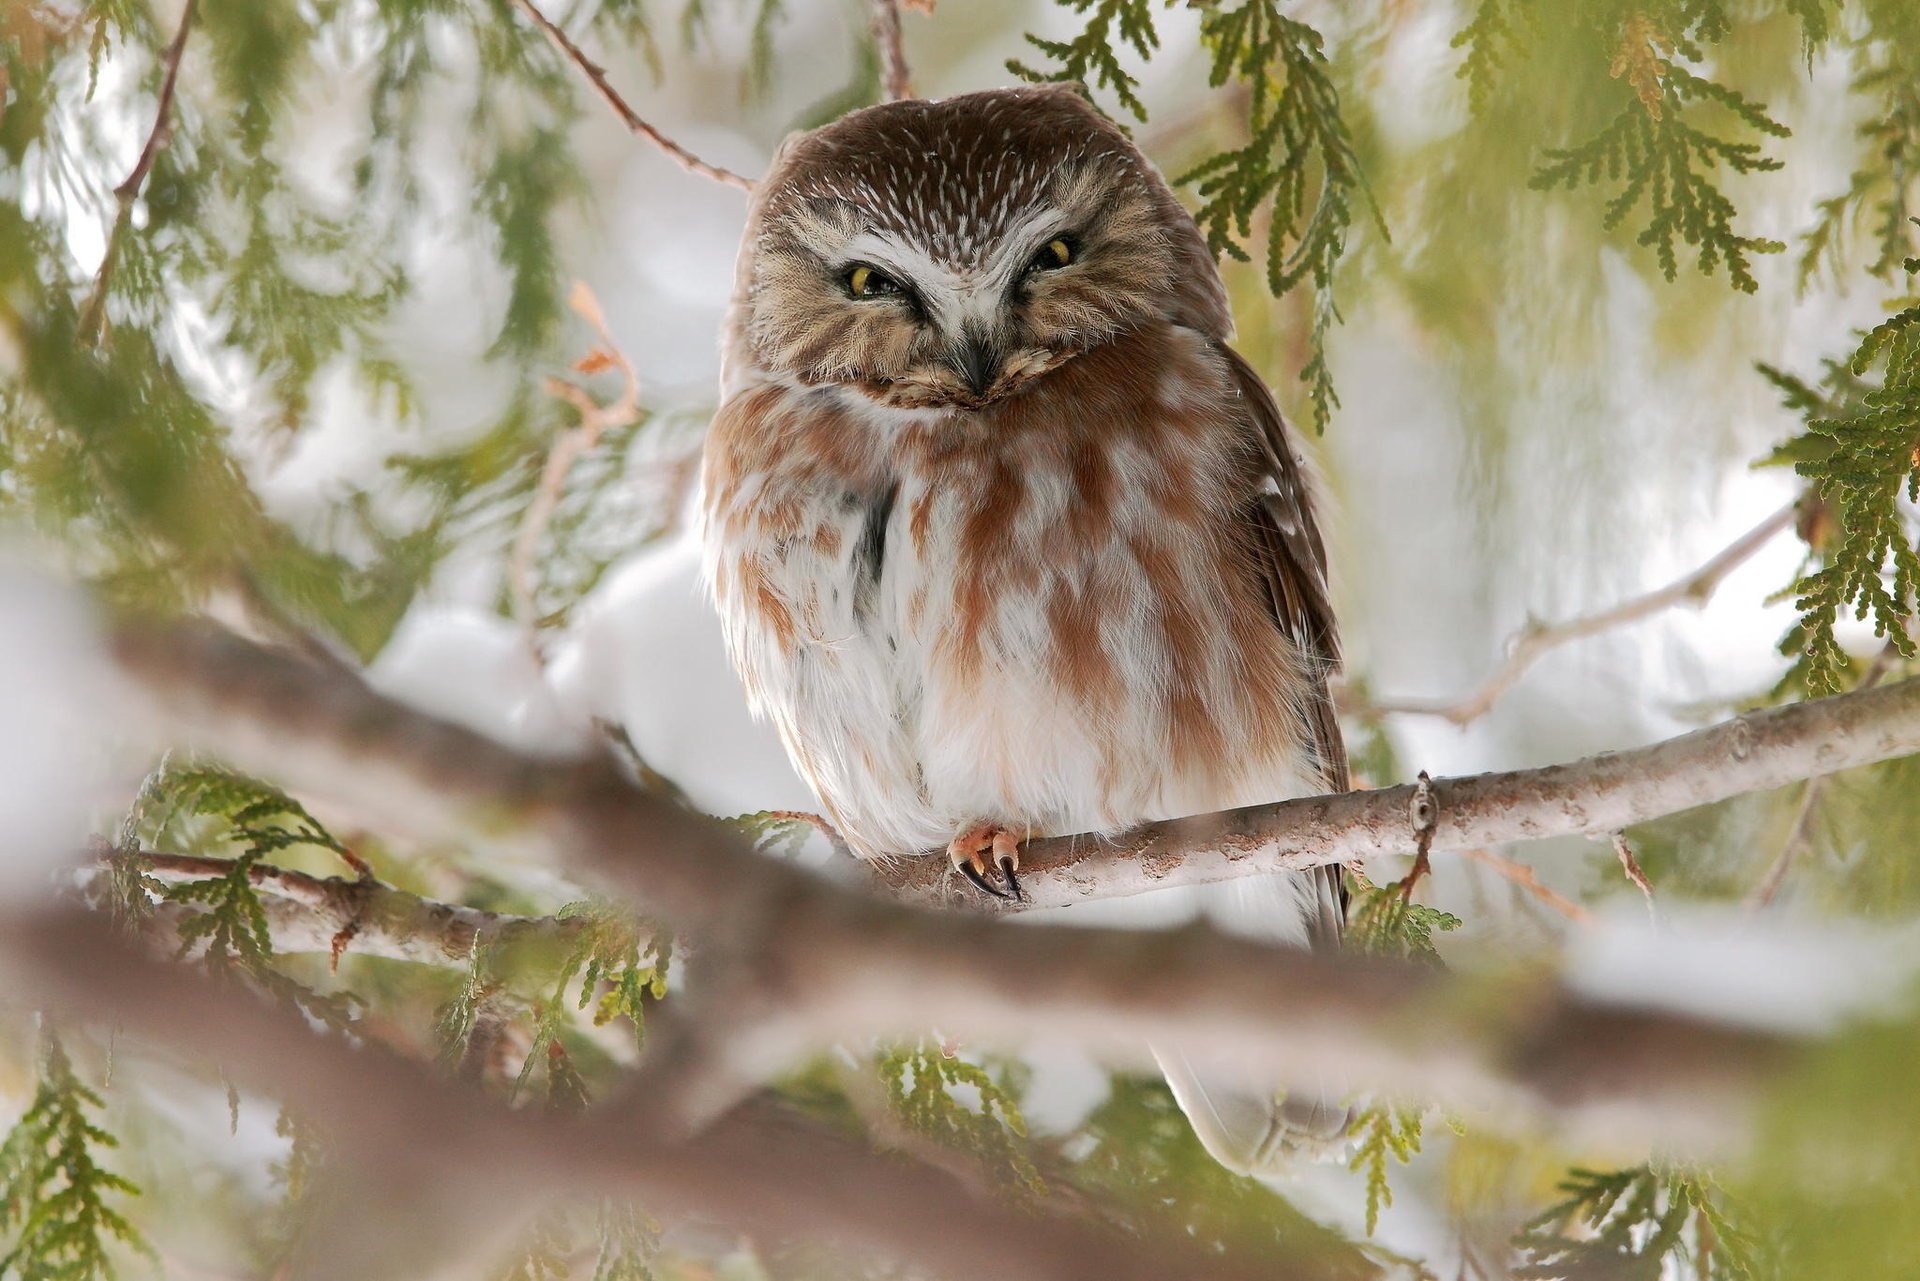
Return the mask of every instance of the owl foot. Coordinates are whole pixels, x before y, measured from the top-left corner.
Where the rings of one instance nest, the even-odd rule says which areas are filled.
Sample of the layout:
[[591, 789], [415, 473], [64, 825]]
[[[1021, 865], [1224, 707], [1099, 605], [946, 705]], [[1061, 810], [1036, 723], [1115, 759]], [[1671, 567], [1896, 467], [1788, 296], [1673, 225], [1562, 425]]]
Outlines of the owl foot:
[[[1016, 873], [1019, 864], [1018, 849], [1021, 839], [1009, 831], [991, 824], [980, 824], [957, 836], [948, 844], [948, 853], [954, 867], [979, 890], [994, 897], [1020, 900], [1024, 898]], [[981, 854], [991, 851], [992, 863], [1004, 878], [1007, 888], [1003, 891], [987, 879], [988, 863]]]

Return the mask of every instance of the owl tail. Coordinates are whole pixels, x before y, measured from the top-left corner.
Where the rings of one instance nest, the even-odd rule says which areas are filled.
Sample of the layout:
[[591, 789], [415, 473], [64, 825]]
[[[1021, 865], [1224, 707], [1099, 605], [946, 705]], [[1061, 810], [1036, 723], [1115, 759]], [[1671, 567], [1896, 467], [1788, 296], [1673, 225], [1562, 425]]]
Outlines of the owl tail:
[[1221, 1165], [1237, 1173], [1254, 1176], [1279, 1174], [1301, 1162], [1325, 1159], [1341, 1152], [1351, 1112], [1327, 1081], [1289, 1091], [1273, 1087], [1269, 1073], [1218, 1062], [1198, 1063], [1182, 1049], [1155, 1045], [1154, 1055], [1176, 1100], [1207, 1152]]
[[[1271, 1071], [1224, 1058], [1195, 1057], [1182, 1047], [1157, 1045], [1152, 1049], [1175, 1098], [1206, 1150], [1224, 1167], [1246, 1175], [1272, 1175], [1305, 1161], [1328, 1158], [1341, 1152], [1351, 1115], [1340, 1082], [1324, 1079], [1295, 1083], [1291, 1091], [1274, 1082]], [[1231, 930], [1284, 944], [1329, 949], [1339, 946], [1345, 904], [1339, 868], [1329, 867], [1309, 873], [1270, 875], [1228, 885], [1209, 907], [1215, 922]]]

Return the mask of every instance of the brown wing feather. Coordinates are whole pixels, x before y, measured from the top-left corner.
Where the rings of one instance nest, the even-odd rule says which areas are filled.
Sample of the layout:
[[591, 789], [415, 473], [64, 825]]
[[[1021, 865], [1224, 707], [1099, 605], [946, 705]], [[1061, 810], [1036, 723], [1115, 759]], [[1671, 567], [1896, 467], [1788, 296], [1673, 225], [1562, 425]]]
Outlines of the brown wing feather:
[[[1238, 389], [1271, 488], [1252, 503], [1245, 517], [1256, 532], [1256, 551], [1275, 624], [1308, 655], [1313, 667], [1307, 710], [1307, 733], [1328, 790], [1343, 791], [1350, 787], [1346, 750], [1328, 684], [1339, 665], [1338, 634], [1328, 595], [1325, 548], [1314, 515], [1311, 495], [1300, 459], [1294, 454], [1286, 424], [1268, 388], [1244, 358], [1224, 344], [1216, 344]], [[1343, 872], [1339, 864], [1320, 868], [1322, 911], [1309, 930], [1316, 947], [1338, 944], [1348, 903]]]

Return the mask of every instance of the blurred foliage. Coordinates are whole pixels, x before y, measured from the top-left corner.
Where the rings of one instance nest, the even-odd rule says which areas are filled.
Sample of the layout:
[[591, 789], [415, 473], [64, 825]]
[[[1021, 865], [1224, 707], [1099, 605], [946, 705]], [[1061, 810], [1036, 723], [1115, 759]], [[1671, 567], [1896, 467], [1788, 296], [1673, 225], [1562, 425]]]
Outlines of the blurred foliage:
[[27, 1111], [0, 1143], [0, 1240], [11, 1240], [0, 1260], [0, 1275], [17, 1277], [24, 1281], [90, 1281], [117, 1276], [110, 1251], [115, 1242], [158, 1263], [144, 1236], [113, 1204], [140, 1192], [133, 1183], [99, 1165], [99, 1153], [118, 1146], [118, 1140], [91, 1117], [105, 1106], [101, 1096], [80, 1081], [58, 1037], [48, 1034], [37, 1091]]
[[[1784, 252], [1785, 244], [1734, 231], [1735, 206], [1713, 177], [1719, 167], [1741, 174], [1778, 170], [1782, 162], [1764, 156], [1759, 142], [1739, 138], [1740, 132], [1781, 139], [1791, 132], [1740, 91], [1692, 72], [1678, 62], [1706, 63], [1706, 47], [1732, 35], [1736, 11], [1716, 0], [1657, 0], [1628, 4], [1594, 0], [1568, 15], [1592, 49], [1587, 76], [1575, 91], [1590, 90], [1593, 101], [1619, 104], [1610, 122], [1587, 141], [1548, 150], [1530, 185], [1540, 189], [1622, 183], [1605, 207], [1604, 224], [1613, 229], [1645, 202], [1648, 218], [1636, 241], [1653, 250], [1667, 280], [1677, 274], [1676, 239], [1693, 249], [1704, 274], [1723, 263], [1736, 289], [1755, 291], [1749, 255]], [[1476, 106], [1484, 106], [1505, 68], [1524, 53], [1547, 19], [1514, 0], [1481, 0], [1473, 19], [1455, 41], [1468, 51], [1461, 68]], [[1785, 7], [1802, 21], [1808, 50], [1828, 39], [1827, 0], [1786, 0]], [[1751, 23], [1766, 15], [1754, 6], [1743, 6], [1738, 19]], [[1693, 122], [1717, 110], [1723, 132]], [[1606, 81], [1592, 74], [1604, 65]]]
[[1613, 1172], [1574, 1168], [1559, 1188], [1566, 1197], [1528, 1223], [1515, 1242], [1521, 1261], [1511, 1274], [1520, 1281], [1581, 1281], [1585, 1278], [1641, 1278], [1657, 1281], [1678, 1264], [1701, 1281], [1751, 1281], [1776, 1274], [1763, 1268], [1758, 1242], [1728, 1207], [1724, 1193], [1709, 1178], [1690, 1173], [1643, 1166]]

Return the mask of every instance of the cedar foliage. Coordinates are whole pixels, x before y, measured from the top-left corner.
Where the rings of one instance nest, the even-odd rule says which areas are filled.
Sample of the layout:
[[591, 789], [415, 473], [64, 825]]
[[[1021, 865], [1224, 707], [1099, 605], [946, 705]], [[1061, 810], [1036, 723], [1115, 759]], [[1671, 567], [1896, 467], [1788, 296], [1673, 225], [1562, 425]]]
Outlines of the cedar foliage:
[[[238, 610], [269, 635], [308, 633], [361, 660], [379, 654], [414, 601], [465, 552], [499, 557], [531, 505], [550, 443], [579, 419], [553, 378], [609, 404], [615, 381], [567, 302], [595, 199], [579, 141], [597, 104], [507, 0], [200, 0], [152, 172], [130, 200], [113, 195], [155, 117], [178, 5], [132, 0], [29, 0], [0, 11], [0, 519], [37, 536], [108, 601], [157, 611]], [[1374, 101], [1403, 4], [1350, 20], [1278, 0], [1197, 0], [1195, 76], [1217, 91], [1202, 122], [1158, 151], [1226, 268], [1246, 330], [1270, 322], [1245, 282], [1291, 305], [1279, 367], [1300, 377], [1288, 406], [1326, 432], [1339, 405], [1330, 358], [1342, 298], [1393, 288], [1398, 254], [1437, 253], [1466, 266], [1447, 280], [1448, 311], [1417, 307], [1432, 339], [1451, 322], [1480, 344], [1512, 299], [1482, 266], [1549, 275], [1606, 247], [1683, 294], [1692, 274], [1724, 277], [1740, 295], [1778, 288], [1764, 259], [1786, 251], [1750, 211], [1801, 177], [1787, 121], [1817, 58], [1844, 57], [1859, 146], [1797, 240], [1798, 281], [1903, 286], [1920, 264], [1920, 10], [1903, 0], [1473, 0], [1451, 34], [1465, 125], [1431, 146], [1484, 189], [1458, 213], [1399, 173]], [[161, 763], [117, 827], [97, 897], [139, 930], [177, 909], [180, 954], [350, 1037], [385, 1037], [519, 1106], [577, 1115], [627, 1080], [653, 1004], [673, 1000], [671, 939], [625, 911], [358, 832], [337, 835], [272, 783], [197, 761]], [[1507, 1260], [1519, 1275], [1825, 1276], [1911, 1261], [1910, 1020], [1853, 1028], [1808, 1093], [1772, 1122], [1779, 1152], [1820, 1155], [1832, 1121], [1885, 1186], [1807, 1184], [1811, 1160], [1708, 1172], [1573, 1164], [1556, 1189], [1527, 1187]], [[875, 1051], [884, 1122], [822, 1069], [779, 1083], [783, 1097], [885, 1147], [905, 1133], [1005, 1195], [1047, 1210], [1091, 1203], [1122, 1231], [1185, 1237], [1214, 1252], [1303, 1259], [1342, 1281], [1418, 1265], [1314, 1222], [1279, 1191], [1211, 1164], [1163, 1084], [1121, 1076], [1067, 1134], [1028, 1132], [1023, 1065], [926, 1041]], [[1797, 425], [1774, 456], [1808, 483], [1808, 545], [1778, 698], [1846, 689], [1863, 671], [1845, 633], [1850, 614], [1907, 658], [1920, 575], [1920, 306], [1898, 298], [1863, 336], [1837, 333], [1788, 371], [1763, 365]], [[93, 1279], [129, 1268], [170, 1225], [167, 1181], [116, 1174], [145, 1144], [123, 1148], [59, 1040], [48, 1038], [25, 1111], [0, 1144], [0, 1277]], [[463, 968], [380, 962], [343, 947], [338, 968], [276, 952], [256, 869], [282, 863], [338, 875], [350, 847], [386, 878], [553, 925], [539, 940], [478, 936]], [[673, 526], [678, 489], [648, 487], [701, 412], [646, 406], [571, 470], [539, 543], [534, 627], [560, 626], [618, 557]], [[1163, 34], [1174, 0], [1061, 0], [1068, 36], [1031, 35], [1008, 68], [1027, 80], [1077, 80], [1138, 126], [1162, 125]], [[646, 1207], [592, 1200], [535, 1209], [498, 1276], [626, 1281], [675, 1274]], [[725, 58], [717, 0], [584, 0], [555, 14], [634, 86]], [[375, 479], [351, 478], [305, 518], [262, 495], [261, 471], [344, 413], [393, 436]], [[334, 1155], [324, 1132], [282, 1111], [273, 1204], [233, 1248], [262, 1272], [298, 1244]], [[1423, 1153], [1424, 1110], [1357, 1098], [1349, 1163], [1370, 1236], [1410, 1162], [1452, 1159], [1443, 1133]], [[1464, 923], [1391, 884], [1356, 883], [1349, 936], [1355, 950], [1440, 965], [1441, 937]], [[739, 0], [738, 100], [765, 103], [779, 83], [778, 45], [810, 9], [794, 0]], [[1920, 897], [1836, 815], [1821, 876], [1908, 907]], [[453, 311], [474, 330], [459, 376], [496, 393], [460, 422], [416, 337]], [[1573, 248], [1483, 235], [1487, 203], [1553, 210], [1574, 227]], [[1674, 848], [1709, 844], [1710, 815], [1635, 836], [1663, 887], [1683, 878]], [[876, 96], [878, 62], [857, 20], [851, 81], [791, 124], [815, 123]], [[812, 829], [784, 814], [734, 820], [770, 857], [795, 857]], [[422, 241], [457, 251], [484, 286], [449, 308]], [[144, 857], [162, 850], [226, 859], [221, 875], [162, 883]], [[1913, 782], [1893, 766], [1862, 787], [1851, 809], [1872, 814]], [[347, 117], [347, 136], [314, 146], [315, 100]], [[180, 1069], [120, 1048], [133, 1081]], [[1385, 783], [1398, 770], [1384, 732], [1370, 755]], [[836, 1260], [822, 1275], [884, 1275], [876, 1264]], [[103, 239], [96, 263], [73, 226], [91, 218]], [[1701, 872], [1700, 897], [1737, 893]]]

